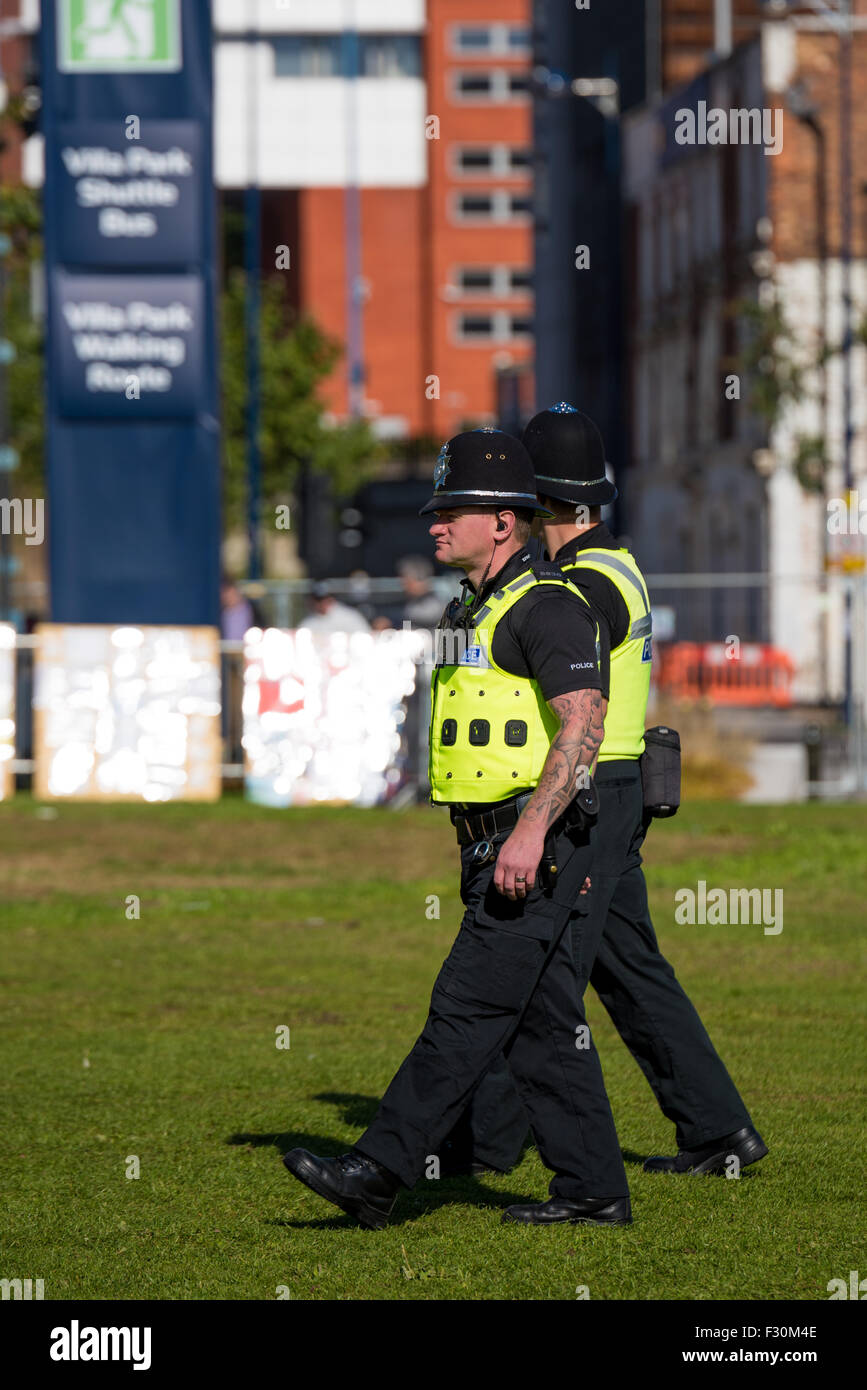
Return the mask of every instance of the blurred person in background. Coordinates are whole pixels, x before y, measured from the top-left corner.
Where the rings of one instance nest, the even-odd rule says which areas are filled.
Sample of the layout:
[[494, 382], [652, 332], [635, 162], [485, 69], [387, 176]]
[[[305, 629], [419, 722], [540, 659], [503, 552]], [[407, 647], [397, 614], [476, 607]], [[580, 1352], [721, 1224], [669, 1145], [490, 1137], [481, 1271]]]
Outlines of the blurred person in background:
[[433, 566], [427, 557], [412, 555], [404, 557], [398, 562], [397, 571], [402, 583], [404, 598], [401, 621], [410, 622], [413, 628], [436, 628], [442, 615], [444, 605], [432, 586]]
[[342, 632], [370, 632], [370, 624], [358, 610], [337, 600], [331, 592], [329, 585], [324, 582], [316, 582], [311, 589], [311, 612], [299, 625], [299, 629], [304, 629], [323, 634]]
[[268, 626], [263, 610], [256, 601], [242, 594], [235, 580], [225, 574], [221, 581], [221, 632], [224, 640], [242, 640], [246, 631], [254, 627], [264, 628]]
[[[229, 762], [243, 761], [241, 720], [240, 713], [243, 684], [240, 659], [237, 654], [223, 651], [221, 655], [221, 666], [223, 695], [221, 713], [221, 730], [224, 741], [224, 758]], [[221, 579], [221, 634], [224, 641], [242, 642], [249, 628], [266, 628], [268, 624], [261, 606], [253, 599], [244, 595], [233, 578], [224, 574]]]

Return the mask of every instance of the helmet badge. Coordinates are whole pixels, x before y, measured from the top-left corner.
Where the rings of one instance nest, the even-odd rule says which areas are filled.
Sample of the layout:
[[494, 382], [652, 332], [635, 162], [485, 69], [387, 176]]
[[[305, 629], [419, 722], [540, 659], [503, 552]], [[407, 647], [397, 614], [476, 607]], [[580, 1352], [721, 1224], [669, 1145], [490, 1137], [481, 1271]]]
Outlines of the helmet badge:
[[448, 445], [446, 442], [442, 447], [438, 456], [433, 476], [434, 488], [438, 490], [444, 487], [446, 479], [450, 471], [450, 456], [448, 453]]

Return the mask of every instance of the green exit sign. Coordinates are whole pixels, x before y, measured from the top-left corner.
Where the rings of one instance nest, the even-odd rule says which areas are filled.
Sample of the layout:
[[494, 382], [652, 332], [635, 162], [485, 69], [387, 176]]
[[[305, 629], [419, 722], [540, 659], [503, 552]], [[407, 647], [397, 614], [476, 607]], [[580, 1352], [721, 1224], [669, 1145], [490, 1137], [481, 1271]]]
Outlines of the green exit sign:
[[58, 66], [62, 72], [154, 72], [179, 70], [182, 66], [180, 0], [57, 0], [58, 28]]

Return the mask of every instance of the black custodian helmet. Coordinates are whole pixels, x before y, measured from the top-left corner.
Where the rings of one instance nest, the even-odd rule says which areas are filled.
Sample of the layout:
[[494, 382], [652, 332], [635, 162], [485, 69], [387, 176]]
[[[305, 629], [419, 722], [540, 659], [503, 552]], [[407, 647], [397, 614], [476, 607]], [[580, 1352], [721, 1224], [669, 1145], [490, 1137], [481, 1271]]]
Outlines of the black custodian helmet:
[[538, 504], [533, 464], [523, 444], [512, 435], [490, 427], [460, 433], [447, 442], [440, 451], [434, 473], [434, 494], [420, 511], [420, 515], [454, 507], [481, 506], [507, 509], [525, 509], [546, 517], [552, 514]]
[[523, 440], [535, 468], [537, 488], [540, 495], [572, 503], [592, 506], [603, 505], [614, 500], [618, 495], [616, 487], [606, 476], [604, 444], [600, 433], [593, 420], [566, 402], [562, 401], [534, 416], [524, 430]]

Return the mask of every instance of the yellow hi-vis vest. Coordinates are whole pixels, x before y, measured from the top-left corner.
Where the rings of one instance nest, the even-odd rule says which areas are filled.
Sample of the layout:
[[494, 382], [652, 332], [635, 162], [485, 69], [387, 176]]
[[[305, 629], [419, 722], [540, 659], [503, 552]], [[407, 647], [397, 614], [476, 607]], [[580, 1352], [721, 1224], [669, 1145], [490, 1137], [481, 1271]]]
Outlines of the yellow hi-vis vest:
[[651, 607], [644, 579], [632, 554], [625, 547], [614, 550], [583, 550], [576, 553], [574, 560], [563, 562], [564, 573], [584, 568], [600, 571], [615, 585], [627, 606], [630, 624], [626, 638], [611, 652], [609, 701], [604, 723], [604, 734], [598, 757], [599, 762], [638, 758], [644, 750], [644, 737], [652, 658], [652, 622]]
[[[432, 679], [429, 778], [433, 803], [502, 801], [536, 785], [560, 722], [543, 697], [536, 680], [507, 673], [492, 660], [493, 636], [497, 625], [530, 588], [539, 584], [564, 586], [574, 594], [579, 592], [564, 579], [540, 579], [530, 570], [495, 592], [476, 614], [472, 633], [437, 629], [438, 649]], [[576, 689], [581, 687], [580, 672], [576, 672]]]

